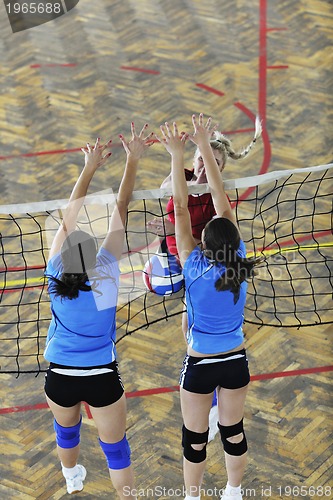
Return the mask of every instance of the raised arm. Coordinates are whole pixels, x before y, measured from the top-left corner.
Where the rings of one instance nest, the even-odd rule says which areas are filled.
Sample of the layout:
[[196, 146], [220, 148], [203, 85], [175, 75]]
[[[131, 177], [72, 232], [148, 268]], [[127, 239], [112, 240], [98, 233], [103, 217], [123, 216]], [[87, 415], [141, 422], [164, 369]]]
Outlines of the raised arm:
[[116, 205], [111, 216], [107, 235], [102, 245], [105, 248], [119, 260], [123, 250], [123, 246], [128, 206], [132, 196], [136, 177], [138, 164], [140, 159], [148, 147], [153, 144], [152, 138], [153, 132], [146, 137], [143, 137], [148, 125], [146, 123], [138, 136], [136, 133], [133, 121], [131, 124], [131, 131], [132, 135], [131, 139], [128, 143], [121, 134], [120, 137], [127, 156], [123, 176], [120, 185], [117, 197]]
[[111, 156], [111, 152], [105, 154], [105, 150], [111, 145], [111, 140], [102, 146], [100, 143], [100, 139], [98, 137], [93, 148], [91, 148], [89, 143], [82, 150], [85, 156], [85, 163], [82, 171], [74, 186], [67, 206], [63, 212], [63, 220], [54, 238], [49, 255], [49, 259], [59, 252], [64, 241], [69, 233], [75, 229], [78, 215], [83, 204], [91, 181], [97, 169], [105, 163], [107, 159]]
[[205, 126], [203, 123], [203, 114], [201, 113], [197, 121], [196, 116], [192, 114], [192, 121], [194, 129], [193, 135], [189, 135], [190, 140], [195, 143], [198, 147], [204, 160], [207, 180], [209, 186], [215, 209], [217, 215], [228, 219], [234, 223], [237, 227], [237, 221], [233, 210], [232, 210], [224, 189], [224, 185], [220, 171], [210, 145], [210, 139], [217, 125], [211, 128], [211, 118], [208, 118]]
[[173, 197], [175, 217], [175, 233], [178, 252], [181, 263], [183, 266], [188, 256], [196, 245], [196, 243], [192, 235], [191, 221], [188, 206], [188, 190], [186, 180], [184, 174], [184, 151], [187, 135], [183, 133], [180, 137], [176, 123], [174, 121], [173, 126], [173, 133], [171, 130], [168, 123], [165, 124], [165, 127], [161, 126], [162, 138], [160, 141], [171, 155], [171, 176]]

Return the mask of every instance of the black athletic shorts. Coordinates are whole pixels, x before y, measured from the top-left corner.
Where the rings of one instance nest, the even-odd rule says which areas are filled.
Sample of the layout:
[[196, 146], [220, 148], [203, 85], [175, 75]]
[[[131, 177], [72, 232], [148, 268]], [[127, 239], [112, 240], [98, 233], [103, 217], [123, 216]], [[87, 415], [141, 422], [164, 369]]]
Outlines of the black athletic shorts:
[[241, 350], [230, 353], [207, 357], [195, 357], [187, 355], [185, 356], [179, 382], [182, 388], [190, 392], [202, 394], [208, 394], [214, 391], [217, 386], [228, 389], [236, 389], [244, 387], [249, 384], [250, 378], [246, 349]]
[[[45, 385], [44, 387], [46, 395], [55, 403], [63, 407], [71, 407], [82, 401], [93, 407], [102, 407], [107, 406], [119, 400], [124, 392], [124, 389], [118, 369], [118, 363], [115, 361], [109, 364], [97, 367], [81, 368], [63, 366], [51, 363], [47, 371], [45, 378]], [[106, 373], [90, 375], [69, 375], [57, 373], [53, 370], [58, 369], [62, 370], [66, 369], [83, 371], [97, 369], [104, 369], [111, 370]]]

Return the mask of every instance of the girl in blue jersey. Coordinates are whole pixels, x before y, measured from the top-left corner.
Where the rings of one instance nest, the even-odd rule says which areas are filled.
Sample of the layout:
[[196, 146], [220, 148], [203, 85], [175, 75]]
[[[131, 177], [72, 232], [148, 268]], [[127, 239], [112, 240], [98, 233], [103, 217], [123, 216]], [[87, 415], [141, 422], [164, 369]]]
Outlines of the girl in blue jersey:
[[61, 224], [53, 241], [45, 274], [49, 279], [49, 291], [52, 315], [44, 356], [50, 362], [45, 381], [45, 390], [47, 402], [53, 414], [58, 454], [67, 486], [67, 491], [71, 494], [82, 490], [86, 472], [85, 468], [77, 462], [79, 454], [82, 400], [88, 404], [99, 434], [99, 443], [106, 457], [112, 482], [120, 499], [135, 499], [131, 494], [134, 484], [129, 445], [126, 436], [126, 406], [124, 390], [118, 370], [115, 345], [116, 325], [116, 310], [120, 272], [118, 262], [122, 254], [128, 205], [133, 191], [139, 159], [151, 144], [151, 134], [144, 138], [147, 123], [137, 136], [133, 122], [131, 128], [132, 136], [129, 142], [120, 136], [127, 158], [125, 169], [120, 186], [116, 204], [110, 219], [108, 232], [99, 250], [95, 238], [85, 232], [76, 230], [76, 221], [90, 183], [96, 170], [104, 164], [111, 154], [105, 152], [111, 142], [101, 145], [98, 138], [94, 147], [81, 148], [85, 156], [85, 165], [74, 187]]
[[[188, 205], [191, 222], [193, 236], [197, 244], [200, 245], [202, 231], [205, 226], [216, 214], [214, 205], [210, 193], [188, 195]], [[220, 172], [224, 172], [228, 158], [235, 160], [241, 160], [247, 156], [256, 142], [257, 134], [248, 146], [243, 150], [236, 152], [229, 138], [228, 138], [216, 129], [210, 138], [210, 145]], [[169, 252], [173, 254], [177, 254], [177, 250], [175, 236], [175, 222], [172, 196], [166, 207], [168, 218], [164, 217], [162, 221], [160, 217], [156, 217], [147, 223], [147, 228], [152, 232], [161, 237], [166, 237], [165, 241]], [[199, 148], [197, 146], [193, 160], [193, 170], [184, 169], [186, 181], [191, 185], [206, 184], [207, 179], [204, 160]], [[209, 417], [209, 431], [208, 442], [212, 441], [218, 432], [217, 422], [218, 422], [217, 396], [215, 390]], [[171, 186], [171, 174], [169, 174], [160, 186], [162, 188]], [[182, 318], [182, 322], [183, 332], [185, 336], [188, 328], [186, 313]], [[163, 242], [160, 247], [163, 248]]]
[[[244, 343], [242, 325], [247, 286], [246, 279], [252, 275], [252, 269], [260, 260], [246, 258], [245, 247], [241, 239], [235, 216], [225, 193], [221, 175], [210, 145], [210, 139], [217, 126], [211, 128], [211, 118], [204, 126], [202, 113], [197, 120], [193, 114], [192, 120], [194, 129], [193, 135], [184, 134], [179, 136], [175, 122], [172, 131], [167, 123], [161, 127], [162, 137], [160, 141], [171, 155], [172, 188], [175, 212], [175, 231], [178, 252], [185, 280], [188, 326], [186, 338], [188, 346], [180, 379], [180, 392], [183, 421], [182, 443], [184, 452], [184, 479], [186, 491], [186, 500], [198, 500], [205, 467], [208, 432], [208, 418], [214, 392], [217, 387], [218, 394], [219, 428], [224, 449], [228, 481], [222, 500], [242, 500], [241, 483], [246, 463], [247, 445], [243, 427], [244, 404], [250, 378]], [[184, 172], [184, 148], [188, 137], [198, 146], [204, 161], [207, 179], [217, 215], [205, 227], [202, 234], [202, 250], [193, 238], [188, 205], [188, 192]], [[260, 135], [261, 127], [257, 121], [256, 137]]]

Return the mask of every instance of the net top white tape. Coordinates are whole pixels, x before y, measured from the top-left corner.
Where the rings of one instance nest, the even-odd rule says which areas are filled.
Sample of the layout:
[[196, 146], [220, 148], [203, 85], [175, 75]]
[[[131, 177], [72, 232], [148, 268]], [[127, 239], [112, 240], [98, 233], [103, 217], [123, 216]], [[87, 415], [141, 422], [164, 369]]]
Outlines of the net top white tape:
[[[224, 181], [225, 190], [238, 189], [244, 189], [266, 184], [270, 182], [296, 174], [313, 173], [333, 168], [333, 162], [329, 164], [296, 169], [273, 171], [265, 174], [235, 179], [228, 179]], [[31, 213], [50, 211], [66, 207], [68, 199], [60, 199], [54, 200], [28, 203], [24, 204], [13, 204], [0, 206], [0, 214], [8, 214]], [[133, 192], [132, 200], [143, 200], [165, 198], [172, 196], [171, 186], [167, 188], [161, 188], [150, 190], [139, 190]], [[106, 190], [101, 192], [86, 196], [85, 205], [98, 204], [113, 204], [117, 195], [110, 190]], [[210, 192], [208, 184], [202, 184], [189, 186], [189, 194]]]

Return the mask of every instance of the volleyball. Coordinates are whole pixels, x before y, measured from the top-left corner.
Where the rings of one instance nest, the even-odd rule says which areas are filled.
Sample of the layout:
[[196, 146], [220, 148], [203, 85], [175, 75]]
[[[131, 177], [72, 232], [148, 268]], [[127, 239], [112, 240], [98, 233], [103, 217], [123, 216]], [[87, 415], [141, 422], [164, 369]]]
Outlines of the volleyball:
[[176, 257], [172, 255], [164, 253], [157, 253], [150, 258], [146, 263], [143, 272], [143, 281], [147, 289], [158, 295], [167, 296], [177, 292], [184, 286], [184, 279], [181, 266], [180, 266]]

